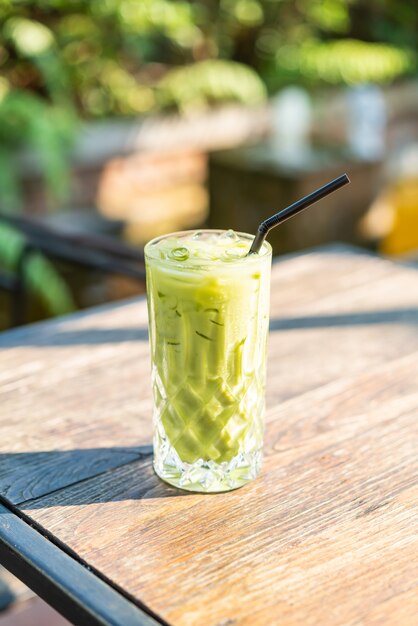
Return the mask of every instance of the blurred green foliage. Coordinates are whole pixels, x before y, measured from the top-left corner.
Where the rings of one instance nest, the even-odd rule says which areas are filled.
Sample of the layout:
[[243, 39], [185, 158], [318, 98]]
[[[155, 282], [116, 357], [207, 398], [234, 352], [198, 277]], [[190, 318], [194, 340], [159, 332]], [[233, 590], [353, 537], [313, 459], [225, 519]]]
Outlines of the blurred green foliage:
[[[70, 291], [65, 282], [57, 272], [52, 264], [42, 255], [34, 251], [29, 256], [26, 262], [25, 273], [25, 280], [29, 291], [37, 297], [38, 301], [42, 304], [45, 311], [51, 315], [61, 315], [72, 311], [76, 308]], [[26, 244], [24, 236], [8, 224], [0, 223], [0, 266], [6, 270], [12, 273], [16, 270], [16, 264], [22, 253]]]
[[229, 99], [253, 105], [287, 83], [301, 83], [313, 87], [323, 84], [352, 84], [365, 81], [386, 82], [416, 70], [418, 18], [414, 0], [297, 0], [140, 0], [0, 0], [0, 202], [8, 209], [15, 209], [20, 201], [16, 181], [19, 168], [15, 150], [29, 145], [37, 155], [51, 196], [57, 205], [65, 196], [68, 153], [77, 117], [91, 118], [145, 114], [163, 110], [195, 111]]
[[[30, 148], [45, 179], [52, 207], [61, 206], [68, 190], [69, 155], [78, 120], [114, 116], [133, 116], [168, 110], [177, 110], [187, 114], [227, 100], [255, 104], [288, 83], [301, 83], [313, 88], [326, 84], [353, 84], [366, 81], [385, 82], [417, 71], [418, 14], [414, 0], [203, 0], [0, 0], [0, 206], [2, 210], [18, 210], [21, 204], [22, 148]], [[55, 286], [52, 300], [42, 296], [51, 311], [61, 303], [65, 310], [71, 307], [70, 297], [50, 266], [35, 258], [30, 282], [41, 294], [48, 281]], [[12, 269], [22, 242], [5, 246], [12, 230], [0, 229], [0, 264]]]
[[[193, 0], [18, 0], [0, 0], [0, 64], [3, 79], [2, 91], [8, 88], [29, 91], [54, 104], [73, 108], [86, 117], [140, 114], [172, 107], [184, 110], [219, 100], [258, 101], [263, 97], [265, 84], [271, 91], [289, 82], [347, 84], [369, 80], [384, 82], [414, 70], [416, 61], [418, 19], [413, 0], [306, 0]], [[217, 85], [217, 71], [224, 88]], [[203, 62], [202, 73], [195, 69]], [[183, 78], [187, 86], [180, 87]]]
[[69, 149], [78, 119], [138, 115], [167, 110], [177, 110], [186, 113], [204, 109], [218, 102], [231, 101], [255, 104], [264, 100], [267, 94], [289, 83], [302, 83], [312, 88], [322, 84], [352, 84], [365, 81], [386, 82], [416, 70], [418, 18], [414, 0], [300, 0], [139, 0], [0, 0], [0, 203], [6, 210], [15, 210], [21, 202], [19, 192], [20, 148], [30, 146], [45, 177], [52, 207], [59, 205], [66, 196]]

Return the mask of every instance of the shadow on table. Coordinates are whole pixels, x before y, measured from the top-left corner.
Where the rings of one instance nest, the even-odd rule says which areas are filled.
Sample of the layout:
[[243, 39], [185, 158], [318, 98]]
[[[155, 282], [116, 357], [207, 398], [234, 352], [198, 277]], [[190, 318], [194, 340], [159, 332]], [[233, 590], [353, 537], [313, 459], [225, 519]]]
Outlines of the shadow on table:
[[[57, 346], [96, 345], [108, 343], [121, 343], [127, 341], [148, 341], [148, 330], [146, 326], [126, 328], [90, 328], [72, 329], [55, 325], [44, 328], [40, 325], [35, 333], [32, 326], [23, 327], [0, 335], [0, 348], [12, 348], [20, 346], [34, 346], [38, 347]], [[305, 328], [327, 328], [347, 326], [356, 326], [376, 324], [405, 324], [418, 325], [418, 308], [388, 309], [381, 311], [373, 311], [331, 314], [308, 315], [300, 317], [276, 317], [270, 320], [270, 331], [276, 331], [291, 330]]]
[[356, 312], [337, 314], [321, 314], [284, 318], [278, 317], [270, 319], [270, 331], [281, 331], [297, 329], [320, 328], [352, 326], [361, 325], [372, 325], [396, 323], [397, 324], [418, 325], [418, 308], [408, 308], [390, 309], [378, 311]]
[[54, 450], [48, 451], [12, 453], [0, 453], [0, 493], [11, 503], [25, 509], [36, 509], [57, 506], [72, 506], [112, 501], [154, 499], [190, 495], [163, 482], [155, 475], [152, 465], [152, 445], [134, 447], [92, 448], [60, 451]]
[[87, 328], [74, 330], [54, 328], [53, 331], [47, 331], [41, 330], [35, 334], [34, 329], [30, 324], [30, 326], [11, 331], [4, 335], [0, 335], [0, 348], [4, 349], [25, 346], [47, 347], [54, 346], [96, 345], [110, 343], [118, 343], [130, 341], [148, 341], [148, 331], [147, 327], [128, 328]]
[[[4, 349], [20, 346], [33, 346], [42, 347], [86, 345], [96, 345], [110, 343], [120, 343], [130, 341], [148, 341], [148, 327], [126, 328], [87, 328], [75, 330], [54, 327], [53, 331], [40, 329], [35, 335], [31, 326], [0, 335], [0, 347]], [[297, 329], [338, 327], [362, 325], [388, 324], [393, 323], [413, 325], [418, 325], [418, 308], [400, 308], [377, 311], [357, 312], [334, 314], [318, 314], [299, 317], [276, 317], [270, 320], [270, 331], [283, 331]]]

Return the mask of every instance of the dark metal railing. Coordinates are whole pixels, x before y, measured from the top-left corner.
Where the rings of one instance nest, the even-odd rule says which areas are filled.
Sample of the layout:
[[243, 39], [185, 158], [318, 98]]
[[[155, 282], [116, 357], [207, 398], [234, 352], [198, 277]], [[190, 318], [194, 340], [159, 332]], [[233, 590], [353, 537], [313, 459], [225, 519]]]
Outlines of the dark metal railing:
[[40, 223], [33, 218], [11, 215], [0, 212], [0, 220], [9, 224], [25, 236], [26, 243], [18, 260], [15, 275], [0, 272], [0, 288], [12, 294], [11, 325], [15, 326], [24, 323], [26, 300], [27, 296], [25, 282], [25, 266], [32, 252], [37, 251], [50, 258], [69, 264], [106, 273], [123, 275], [137, 280], [143, 284], [145, 283], [145, 267], [143, 250], [114, 240], [109, 237], [94, 235], [66, 233]]

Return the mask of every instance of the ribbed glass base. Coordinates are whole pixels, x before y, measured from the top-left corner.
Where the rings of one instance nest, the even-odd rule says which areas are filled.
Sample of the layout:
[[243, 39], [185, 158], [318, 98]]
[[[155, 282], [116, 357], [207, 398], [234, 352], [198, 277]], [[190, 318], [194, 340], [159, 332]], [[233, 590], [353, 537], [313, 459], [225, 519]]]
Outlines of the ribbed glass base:
[[212, 492], [221, 492], [233, 490], [243, 486], [256, 478], [260, 471], [262, 462], [262, 450], [258, 449], [252, 452], [241, 453], [229, 461], [220, 463], [199, 459], [192, 463], [182, 462], [175, 450], [166, 442], [165, 446], [160, 447], [156, 452], [154, 458], [154, 468], [157, 475], [166, 482], [178, 488], [190, 491], [211, 493]]

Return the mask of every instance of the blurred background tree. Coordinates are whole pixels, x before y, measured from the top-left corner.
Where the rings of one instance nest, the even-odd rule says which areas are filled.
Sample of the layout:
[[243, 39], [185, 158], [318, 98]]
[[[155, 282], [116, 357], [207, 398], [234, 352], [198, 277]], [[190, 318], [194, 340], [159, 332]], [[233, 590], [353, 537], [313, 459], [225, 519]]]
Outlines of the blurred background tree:
[[[313, 89], [326, 85], [350, 85], [367, 81], [383, 83], [417, 72], [418, 16], [414, 0], [297, 0], [176, 0], [0, 0], [0, 207], [2, 211], [17, 211], [21, 205], [21, 170], [31, 153], [40, 166], [49, 194], [51, 208], [61, 207], [68, 193], [71, 147], [80, 120], [145, 115], [163, 111], [177, 111], [183, 114], [195, 113], [222, 102], [235, 101], [249, 105], [258, 104], [287, 84], [301, 84]], [[0, 253], [0, 264], [12, 269], [20, 243]], [[40, 290], [46, 283], [38, 276], [34, 282]], [[60, 300], [70, 307], [69, 293]], [[2, 239], [8, 240], [9, 230]]]
[[257, 103], [287, 84], [303, 84], [313, 88], [326, 84], [352, 84], [367, 81], [383, 83], [416, 71], [418, 16], [412, 0], [301, 0], [196, 0], [192, 2], [164, 0], [34, 0], [0, 0], [0, 202], [5, 209], [16, 209], [19, 204], [19, 152], [22, 147], [31, 147], [39, 157], [53, 204], [58, 204], [66, 194], [69, 149], [77, 118], [94, 119], [112, 116], [134, 116], [175, 109], [183, 113], [201, 110], [216, 103], [233, 100], [251, 105]]
[[[193, 2], [165, 0], [53, 0], [46, 2], [35, 0], [3, 0], [0, 4], [1, 30], [0, 62], [2, 70], [2, 92], [8, 89], [24, 90], [52, 103], [68, 107], [70, 103], [84, 117], [100, 117], [112, 115], [137, 115], [174, 107], [184, 110], [216, 101], [232, 99], [248, 103], [257, 102], [263, 97], [265, 84], [271, 91], [289, 82], [343, 84], [371, 80], [382, 82], [415, 71], [416, 65], [418, 16], [412, 0], [373, 0], [367, 3], [356, 0], [224, 0], [218, 2], [199, 0]], [[189, 73], [176, 70], [175, 78], [167, 79], [175, 68], [204, 62], [201, 72]], [[178, 84], [184, 79], [182, 89]]]
[[52, 198], [59, 202], [66, 194], [66, 160], [77, 117], [88, 118], [143, 115], [163, 110], [198, 111], [215, 103], [231, 100], [251, 104], [262, 101], [266, 95], [289, 83], [301, 83], [313, 88], [325, 84], [352, 84], [366, 81], [385, 82], [416, 71], [418, 17], [413, 0], [298, 0], [197, 0], [193, 2], [164, 0], [33, 0], [0, 0], [0, 200], [7, 209], [17, 208], [19, 200], [17, 179], [19, 168], [13, 157], [21, 146], [31, 146], [39, 156]]

